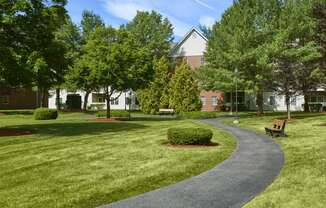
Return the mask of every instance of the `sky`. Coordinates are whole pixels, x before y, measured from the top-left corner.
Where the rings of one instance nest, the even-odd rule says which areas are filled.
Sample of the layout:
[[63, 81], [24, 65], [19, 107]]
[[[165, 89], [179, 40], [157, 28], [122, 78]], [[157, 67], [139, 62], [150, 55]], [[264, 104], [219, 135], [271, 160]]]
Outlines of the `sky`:
[[225, 10], [232, 5], [233, 0], [68, 0], [67, 9], [72, 19], [75, 23], [79, 23], [81, 19], [82, 13], [85, 10], [90, 10], [99, 15], [100, 15], [107, 25], [112, 25], [113, 27], [117, 27], [122, 24], [124, 24], [133, 19], [137, 11], [149, 11], [154, 10], [160, 13], [165, 17], [168, 18], [173, 25], [175, 38], [177, 40], [184, 36], [193, 26], [198, 27], [199, 24], [211, 27], [215, 21], [218, 21]]

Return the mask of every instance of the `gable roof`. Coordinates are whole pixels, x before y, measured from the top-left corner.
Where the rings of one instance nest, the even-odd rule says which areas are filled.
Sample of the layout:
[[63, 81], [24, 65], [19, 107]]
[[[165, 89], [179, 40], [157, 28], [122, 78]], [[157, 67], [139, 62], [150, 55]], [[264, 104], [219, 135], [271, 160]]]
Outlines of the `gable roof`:
[[200, 32], [196, 27], [192, 27], [190, 31], [189, 30], [187, 34], [186, 32], [186, 35], [175, 45], [173, 47], [171, 51], [173, 53], [190, 37], [193, 32], [196, 32], [198, 34], [207, 42], [208, 40], [203, 33]]

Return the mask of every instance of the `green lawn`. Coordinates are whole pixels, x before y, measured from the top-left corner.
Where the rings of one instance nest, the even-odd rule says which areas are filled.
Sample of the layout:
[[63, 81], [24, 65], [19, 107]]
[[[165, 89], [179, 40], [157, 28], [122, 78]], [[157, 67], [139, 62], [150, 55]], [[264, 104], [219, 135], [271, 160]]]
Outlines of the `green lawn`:
[[[198, 122], [189, 120], [150, 120], [115, 123], [96, 123], [90, 120], [93, 116], [79, 113], [69, 114], [60, 114], [58, 121], [34, 121], [31, 115], [0, 115], [0, 126], [13, 128], [32, 129], [36, 131], [35, 135], [15, 137], [0, 137], [0, 207], [24, 208], [29, 207], [37, 208], [52, 207], [93, 207], [122, 199], [164, 186], [198, 174], [211, 168], [229, 157], [235, 147], [235, 142], [229, 134]], [[172, 148], [162, 144], [166, 141], [166, 132], [169, 127], [201, 127], [212, 128], [214, 135], [213, 142], [219, 142], [219, 146], [204, 148]]]
[[[264, 207], [269, 208], [279, 207], [294, 208], [306, 208], [308, 207], [321, 208], [326, 206], [326, 115], [317, 113], [313, 114], [296, 113], [293, 120], [287, 125], [286, 130], [288, 137], [275, 139], [280, 144], [285, 156], [285, 164], [280, 175], [271, 186], [247, 205], [246, 208], [260, 208]], [[270, 114], [267, 116], [261, 117], [251, 116], [241, 119], [240, 126], [254, 130], [264, 134], [264, 126], [270, 126], [273, 118], [286, 118], [285, 114]]]

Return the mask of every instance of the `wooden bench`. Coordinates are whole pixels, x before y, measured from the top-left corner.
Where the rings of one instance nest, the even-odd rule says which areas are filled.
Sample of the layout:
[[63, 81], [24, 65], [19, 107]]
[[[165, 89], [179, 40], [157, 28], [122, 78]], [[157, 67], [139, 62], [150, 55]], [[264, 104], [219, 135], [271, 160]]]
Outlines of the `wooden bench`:
[[273, 127], [271, 128], [265, 127], [265, 130], [266, 134], [267, 134], [273, 137], [276, 136], [285, 136], [285, 130], [286, 120], [281, 120], [275, 119], [273, 122]]
[[159, 109], [159, 114], [174, 114], [174, 109]]

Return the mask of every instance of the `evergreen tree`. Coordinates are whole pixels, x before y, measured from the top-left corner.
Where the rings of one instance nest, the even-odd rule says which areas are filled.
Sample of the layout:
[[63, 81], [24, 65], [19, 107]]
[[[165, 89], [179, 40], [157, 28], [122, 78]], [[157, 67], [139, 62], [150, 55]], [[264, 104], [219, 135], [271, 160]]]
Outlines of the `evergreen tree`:
[[270, 71], [266, 67], [267, 63], [262, 61], [264, 46], [267, 43], [273, 38], [274, 24], [278, 18], [280, 10], [279, 1], [277, 0], [268, 1], [248, 0], [246, 1], [236, 1], [223, 15], [221, 21], [215, 24], [208, 42], [207, 54], [205, 54], [205, 58], [208, 63], [209, 67], [217, 70], [220, 69], [228, 70], [232, 73], [236, 67], [239, 71], [242, 79], [246, 81], [247, 88], [256, 91], [256, 98], [259, 114], [263, 113], [263, 92], [269, 84]]
[[154, 79], [150, 83], [146, 89], [140, 90], [137, 93], [138, 97], [140, 101], [141, 108], [144, 113], [153, 114], [154, 114], [158, 113], [160, 108], [167, 108], [169, 105], [169, 97], [168, 88], [170, 79], [169, 74], [169, 64], [167, 58], [163, 57], [161, 59], [154, 61], [154, 68], [155, 72]]
[[200, 110], [201, 106], [201, 103], [199, 99], [200, 92], [197, 81], [196, 82], [194, 71], [184, 61], [176, 68], [174, 76], [171, 79], [169, 92], [170, 98], [169, 103], [170, 107], [174, 109], [176, 113], [183, 112], [188, 112], [193, 111]]
[[[310, 90], [316, 89], [320, 82], [319, 70], [316, 62], [320, 57], [319, 48], [312, 39], [312, 28], [313, 22], [311, 16], [311, 11], [312, 7], [311, 1], [287, 1], [284, 5], [278, 23], [278, 27], [275, 31], [275, 36], [273, 41], [268, 46], [267, 44], [265, 53], [269, 60], [267, 60], [274, 77], [273, 81], [276, 91], [285, 96], [285, 102], [287, 107], [288, 119], [291, 119], [290, 102], [290, 98], [299, 94], [302, 94], [306, 97]], [[308, 103], [306, 99], [306, 104]]]

